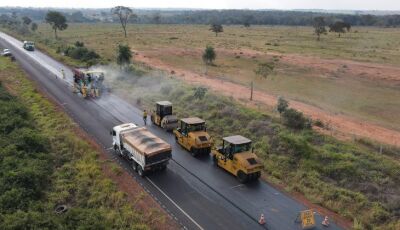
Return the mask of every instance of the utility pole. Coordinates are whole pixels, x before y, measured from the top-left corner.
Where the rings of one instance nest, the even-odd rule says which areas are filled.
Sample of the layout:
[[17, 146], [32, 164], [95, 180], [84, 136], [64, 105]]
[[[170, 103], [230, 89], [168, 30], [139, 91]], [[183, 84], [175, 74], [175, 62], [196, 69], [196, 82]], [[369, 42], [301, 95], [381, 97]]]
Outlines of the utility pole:
[[251, 83], [251, 92], [250, 99], [252, 102], [253, 98], [253, 80]]

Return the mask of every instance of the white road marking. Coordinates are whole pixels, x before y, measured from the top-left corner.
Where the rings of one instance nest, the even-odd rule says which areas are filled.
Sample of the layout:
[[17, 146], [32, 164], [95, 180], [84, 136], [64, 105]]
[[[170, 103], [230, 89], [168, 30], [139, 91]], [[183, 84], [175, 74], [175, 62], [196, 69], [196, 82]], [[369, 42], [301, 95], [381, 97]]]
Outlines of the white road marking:
[[160, 192], [174, 205], [190, 220], [201, 230], [204, 230], [204, 228], [202, 227], [189, 215], [178, 205], [166, 194], [150, 179], [147, 177], [145, 178]]
[[234, 189], [235, 188], [245, 186], [242, 184], [241, 184], [234, 186], [230, 187], [230, 189]]

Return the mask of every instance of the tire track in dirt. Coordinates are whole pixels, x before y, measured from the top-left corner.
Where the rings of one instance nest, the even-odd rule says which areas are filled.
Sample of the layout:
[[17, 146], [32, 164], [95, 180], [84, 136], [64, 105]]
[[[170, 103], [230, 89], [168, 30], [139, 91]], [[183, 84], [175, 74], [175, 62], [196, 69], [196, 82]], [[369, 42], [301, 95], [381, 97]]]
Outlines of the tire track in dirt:
[[[290, 100], [291, 106], [316, 120], [319, 119], [331, 129], [327, 130], [318, 129], [323, 132], [334, 136], [340, 139], [365, 138], [371, 139], [383, 143], [400, 147], [400, 132], [393, 130], [368, 122], [363, 121], [350, 116], [331, 113], [311, 105], [296, 101]], [[249, 100], [249, 88], [245, 86], [216, 78], [199, 74], [189, 70], [177, 68], [167, 64], [155, 58], [151, 58], [141, 53], [136, 53], [135, 60], [153, 68], [164, 70], [170, 73], [173, 71], [174, 75], [182, 79], [191, 84], [196, 84], [205, 86], [218, 93], [234, 98], [241, 103], [247, 106], [257, 107], [261, 104], [272, 108], [276, 106], [277, 97], [262, 91], [254, 90], [254, 99], [251, 103]], [[345, 61], [345, 63], [358, 63], [353, 61]], [[396, 74], [395, 79], [400, 79]], [[288, 56], [293, 58], [293, 54]], [[377, 66], [383, 66], [378, 64]], [[364, 63], [359, 63], [361, 65]]]

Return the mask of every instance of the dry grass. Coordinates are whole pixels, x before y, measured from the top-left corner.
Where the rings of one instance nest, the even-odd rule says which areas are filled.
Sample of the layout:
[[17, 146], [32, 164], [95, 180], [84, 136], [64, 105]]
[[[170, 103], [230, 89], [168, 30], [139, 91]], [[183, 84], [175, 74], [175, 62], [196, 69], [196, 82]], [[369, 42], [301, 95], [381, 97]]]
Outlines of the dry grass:
[[[364, 69], [356, 66], [358, 73], [352, 73], [353, 67], [338, 63], [336, 67], [326, 67], [327, 63], [321, 62], [319, 66], [308, 67], [301, 63], [302, 55], [322, 57], [326, 59], [346, 59], [379, 63], [389, 63], [393, 66], [400, 66], [400, 33], [398, 29], [364, 28], [353, 28], [353, 32], [345, 34], [342, 38], [337, 38], [334, 33], [323, 37], [321, 42], [317, 42], [310, 27], [277, 27], [257, 26], [249, 28], [244, 28], [240, 26], [225, 26], [225, 32], [216, 37], [209, 31], [207, 26], [195, 25], [129, 25], [129, 34], [128, 39], [124, 39], [120, 26], [116, 24], [71, 24], [67, 30], [59, 33], [63, 40], [70, 44], [76, 41], [83, 41], [87, 47], [94, 49], [107, 61], [115, 60], [116, 45], [120, 43], [127, 43], [135, 50], [142, 54], [176, 68], [180, 68], [198, 73], [204, 73], [205, 69], [200, 57], [203, 48], [209, 43], [217, 48], [217, 58], [215, 66], [208, 68], [208, 75], [245, 85], [249, 85], [250, 81], [255, 81], [257, 89], [276, 95], [282, 95], [288, 98], [308, 103], [332, 112], [345, 114], [390, 128], [400, 130], [400, 100], [399, 82], [385, 80], [377, 82], [374, 78], [376, 73], [369, 73], [368, 77], [364, 77]], [[272, 60], [276, 60], [276, 69], [274, 74], [267, 80], [259, 78], [253, 73], [258, 63]], [[49, 27], [43, 23], [39, 30], [41, 37], [51, 41], [53, 34]], [[299, 56], [291, 61], [280, 58], [283, 55], [289, 55], [294, 53]], [[385, 71], [384, 66], [379, 71]], [[311, 59], [309, 63], [316, 61]], [[366, 73], [370, 70], [365, 68]]]

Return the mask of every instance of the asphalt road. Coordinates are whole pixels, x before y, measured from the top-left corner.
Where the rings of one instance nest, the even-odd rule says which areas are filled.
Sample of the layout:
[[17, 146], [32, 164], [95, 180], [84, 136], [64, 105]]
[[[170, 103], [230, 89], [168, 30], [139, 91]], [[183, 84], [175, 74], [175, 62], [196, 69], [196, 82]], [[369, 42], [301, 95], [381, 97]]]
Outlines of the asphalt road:
[[[112, 139], [108, 132], [113, 126], [127, 122], [132, 122], [143, 126], [141, 111], [117, 96], [112, 94], [103, 95], [99, 100], [86, 100], [73, 93], [71, 88], [72, 80], [72, 72], [65, 66], [39, 51], [30, 52], [23, 49], [21, 42], [5, 34], [0, 31], [0, 48], [9, 48], [16, 58], [20, 65], [45, 93], [55, 100], [73, 119], [101, 145], [105, 148], [112, 158], [128, 171], [130, 175], [142, 185], [148, 193], [156, 199], [161, 205], [183, 228], [192, 229], [261, 229], [292, 230], [301, 229], [300, 224], [294, 222], [300, 210], [308, 209], [290, 197], [262, 181], [244, 185], [239, 183], [236, 178], [221, 169], [214, 166], [210, 157], [194, 158], [188, 153], [175, 143], [174, 137], [155, 126], [148, 125], [149, 130], [171, 144], [173, 149], [173, 158], [165, 172], [152, 174], [142, 178], [137, 175], [124, 160], [117, 157], [111, 150]], [[316, 229], [327, 229], [321, 225], [322, 218], [317, 212], [316, 217]], [[266, 225], [260, 226], [257, 222], [261, 213], [265, 213]], [[66, 71], [66, 79], [61, 78], [61, 68]], [[332, 222], [329, 229], [341, 229]]]

